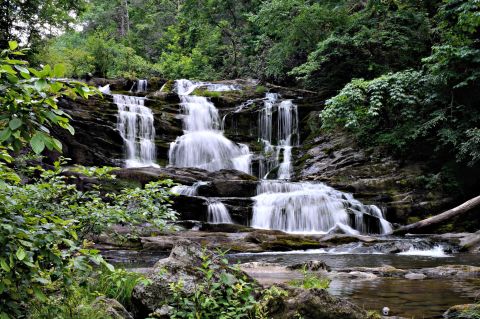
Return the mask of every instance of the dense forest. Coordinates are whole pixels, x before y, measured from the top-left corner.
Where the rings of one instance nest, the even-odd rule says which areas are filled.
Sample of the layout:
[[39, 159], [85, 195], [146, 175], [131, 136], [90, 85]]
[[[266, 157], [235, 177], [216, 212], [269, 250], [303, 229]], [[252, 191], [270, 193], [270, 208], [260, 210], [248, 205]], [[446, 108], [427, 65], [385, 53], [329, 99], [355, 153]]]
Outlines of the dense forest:
[[[402, 164], [420, 163], [427, 169], [415, 181], [426, 192], [451, 193], [458, 204], [480, 193], [480, 0], [86, 0], [1, 0], [0, 5], [0, 303], [0, 319], [19, 318], [355, 318], [380, 318], [379, 314], [346, 303], [320, 313], [297, 312], [306, 298], [299, 289], [313, 289], [316, 299], [328, 287], [331, 279], [315, 276], [303, 265], [302, 279], [288, 282], [296, 288], [262, 287], [239, 267], [230, 265], [225, 254], [182, 244], [174, 245], [168, 261], [160, 262], [152, 276], [116, 268], [104, 259], [93, 242], [101, 241], [115, 247], [106, 237], [112, 236], [130, 250], [138, 246], [142, 237], [169, 236], [186, 225], [176, 223], [182, 217], [172, 209], [175, 183], [163, 171], [154, 182], [143, 176], [141, 183], [117, 179], [116, 172], [124, 168], [74, 166], [61, 156], [63, 146], [58, 130], [75, 133], [71, 114], [62, 109], [62, 101], [106, 99], [89, 81], [93, 78], [159, 81], [169, 83], [179, 79], [216, 83], [224, 80], [255, 79], [260, 84], [251, 94], [264, 94], [266, 86], [305, 93], [315, 98], [315, 119], [309, 122], [309, 138], [340, 132], [367, 153], [392, 158]], [[246, 234], [248, 246], [261, 245], [255, 252], [333, 247], [317, 238], [280, 238], [278, 233]], [[478, 303], [472, 309], [448, 318], [478, 318]], [[192, 249], [197, 267], [192, 271], [182, 249]], [[200, 278], [192, 292], [182, 280], [191, 276]], [[237, 174], [232, 177], [249, 186], [255, 178]], [[177, 91], [180, 104], [193, 103]], [[153, 293], [162, 301], [150, 308]], [[248, 233], [242, 227], [226, 233]], [[334, 245], [351, 243], [342, 237]], [[211, 91], [209, 97], [220, 98], [220, 93]], [[368, 215], [370, 208], [355, 204]], [[381, 211], [373, 219], [384, 222]], [[150, 112], [152, 120], [161, 112]], [[218, 232], [213, 225], [207, 231]]]

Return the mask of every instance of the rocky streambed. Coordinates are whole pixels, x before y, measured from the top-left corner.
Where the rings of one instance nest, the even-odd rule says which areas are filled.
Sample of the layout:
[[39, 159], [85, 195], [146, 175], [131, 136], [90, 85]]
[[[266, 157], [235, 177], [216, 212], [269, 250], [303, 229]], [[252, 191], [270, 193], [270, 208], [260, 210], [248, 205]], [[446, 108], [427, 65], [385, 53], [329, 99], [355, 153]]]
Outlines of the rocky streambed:
[[[453, 234], [438, 236], [393, 237], [354, 236], [342, 234], [333, 234], [309, 236], [289, 234], [277, 231], [258, 230], [245, 227], [236, 227], [232, 225], [213, 225], [206, 223], [193, 223], [189, 225], [197, 230], [186, 230], [164, 234], [145, 233], [128, 248], [124, 246], [117, 246], [105, 236], [102, 244], [98, 246], [110, 261], [134, 270], [149, 273], [159, 259], [166, 258], [178, 243], [187, 241], [193, 245], [199, 245], [213, 249], [228, 250], [228, 258], [232, 264], [239, 264], [242, 269], [264, 287], [275, 285], [286, 285], [294, 279], [302, 279], [305, 271], [332, 280], [327, 291], [333, 296], [344, 298], [364, 309], [380, 311], [384, 307], [390, 308], [390, 314], [410, 318], [439, 318], [449, 308], [455, 305], [475, 303], [478, 299], [480, 292], [480, 255], [472, 252], [472, 246], [465, 240], [480, 234]], [[114, 231], [126, 233], [130, 230], [120, 227]]]

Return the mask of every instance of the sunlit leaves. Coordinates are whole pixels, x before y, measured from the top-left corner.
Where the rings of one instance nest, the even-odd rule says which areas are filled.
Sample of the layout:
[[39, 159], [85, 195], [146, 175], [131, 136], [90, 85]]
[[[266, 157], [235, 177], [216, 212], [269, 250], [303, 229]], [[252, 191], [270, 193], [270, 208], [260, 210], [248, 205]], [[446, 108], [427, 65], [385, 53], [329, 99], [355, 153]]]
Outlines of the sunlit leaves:
[[0, 58], [0, 104], [2, 108], [2, 115], [0, 119], [0, 145], [12, 147], [16, 151], [28, 144], [37, 155], [45, 149], [61, 151], [61, 143], [50, 135], [49, 127], [57, 126], [67, 130], [72, 134], [74, 133], [73, 127], [69, 124], [69, 117], [58, 109], [57, 103], [58, 99], [67, 96], [71, 98], [81, 97], [85, 99], [98, 92], [81, 82], [60, 80], [65, 75], [65, 65], [57, 64], [52, 68], [48, 65], [38, 69], [29, 67], [26, 61], [9, 58], [17, 53], [23, 53], [24, 49], [19, 49], [17, 42], [11, 41], [7, 50], [2, 51]]

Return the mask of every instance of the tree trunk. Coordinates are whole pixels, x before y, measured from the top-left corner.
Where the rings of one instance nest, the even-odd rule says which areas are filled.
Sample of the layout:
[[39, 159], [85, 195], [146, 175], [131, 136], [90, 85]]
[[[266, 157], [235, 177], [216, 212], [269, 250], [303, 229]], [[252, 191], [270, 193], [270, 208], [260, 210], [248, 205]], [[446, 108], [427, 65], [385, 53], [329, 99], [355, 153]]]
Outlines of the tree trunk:
[[416, 232], [427, 227], [436, 225], [455, 217], [459, 216], [463, 214], [480, 205], [480, 196], [477, 196], [454, 208], [432, 217], [422, 220], [418, 222], [401, 227], [393, 232], [393, 234], [404, 234], [410, 232]]

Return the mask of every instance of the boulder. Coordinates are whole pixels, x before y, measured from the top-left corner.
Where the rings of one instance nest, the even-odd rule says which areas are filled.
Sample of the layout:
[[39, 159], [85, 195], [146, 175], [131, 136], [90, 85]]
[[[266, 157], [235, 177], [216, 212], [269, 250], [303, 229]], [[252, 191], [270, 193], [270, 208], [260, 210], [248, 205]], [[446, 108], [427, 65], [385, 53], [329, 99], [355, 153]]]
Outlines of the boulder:
[[462, 305], [457, 305], [453, 306], [446, 311], [443, 315], [443, 318], [448, 319], [475, 319], [479, 318], [480, 314], [480, 304], [464, 304]]
[[306, 262], [292, 265], [287, 267], [288, 269], [293, 270], [302, 270], [304, 269], [310, 271], [318, 271], [322, 270], [326, 271], [330, 271], [331, 269], [324, 261], [318, 260], [311, 260]]
[[270, 318], [279, 319], [301, 318], [306, 319], [365, 319], [369, 318], [367, 312], [363, 309], [345, 299], [332, 296], [326, 290], [320, 289], [304, 289], [281, 286], [288, 292], [288, 296], [279, 297], [271, 301], [268, 306]]
[[[249, 279], [248, 275], [239, 270], [235, 272], [230, 268], [222, 266], [218, 257], [210, 251], [205, 252], [199, 244], [183, 239], [175, 242], [169, 257], [158, 261], [146, 276], [152, 282], [148, 285], [140, 284], [135, 287], [132, 296], [132, 300], [137, 317], [146, 316], [151, 313], [165, 313], [165, 306], [168, 300], [171, 296], [170, 284], [182, 281], [183, 285], [181, 289], [186, 293], [193, 293], [198, 285], [202, 284], [206, 277], [205, 273], [199, 270], [203, 261], [202, 257], [206, 254], [213, 256], [210, 259], [218, 268], [215, 272], [213, 280], [218, 279], [221, 273], [225, 273], [237, 276], [240, 275]], [[252, 278], [250, 282], [254, 282]]]
[[111, 319], [133, 319], [133, 317], [125, 308], [121, 303], [114, 299], [108, 298], [104, 296], [101, 296], [96, 298], [92, 306], [95, 308], [100, 309], [110, 316]]

